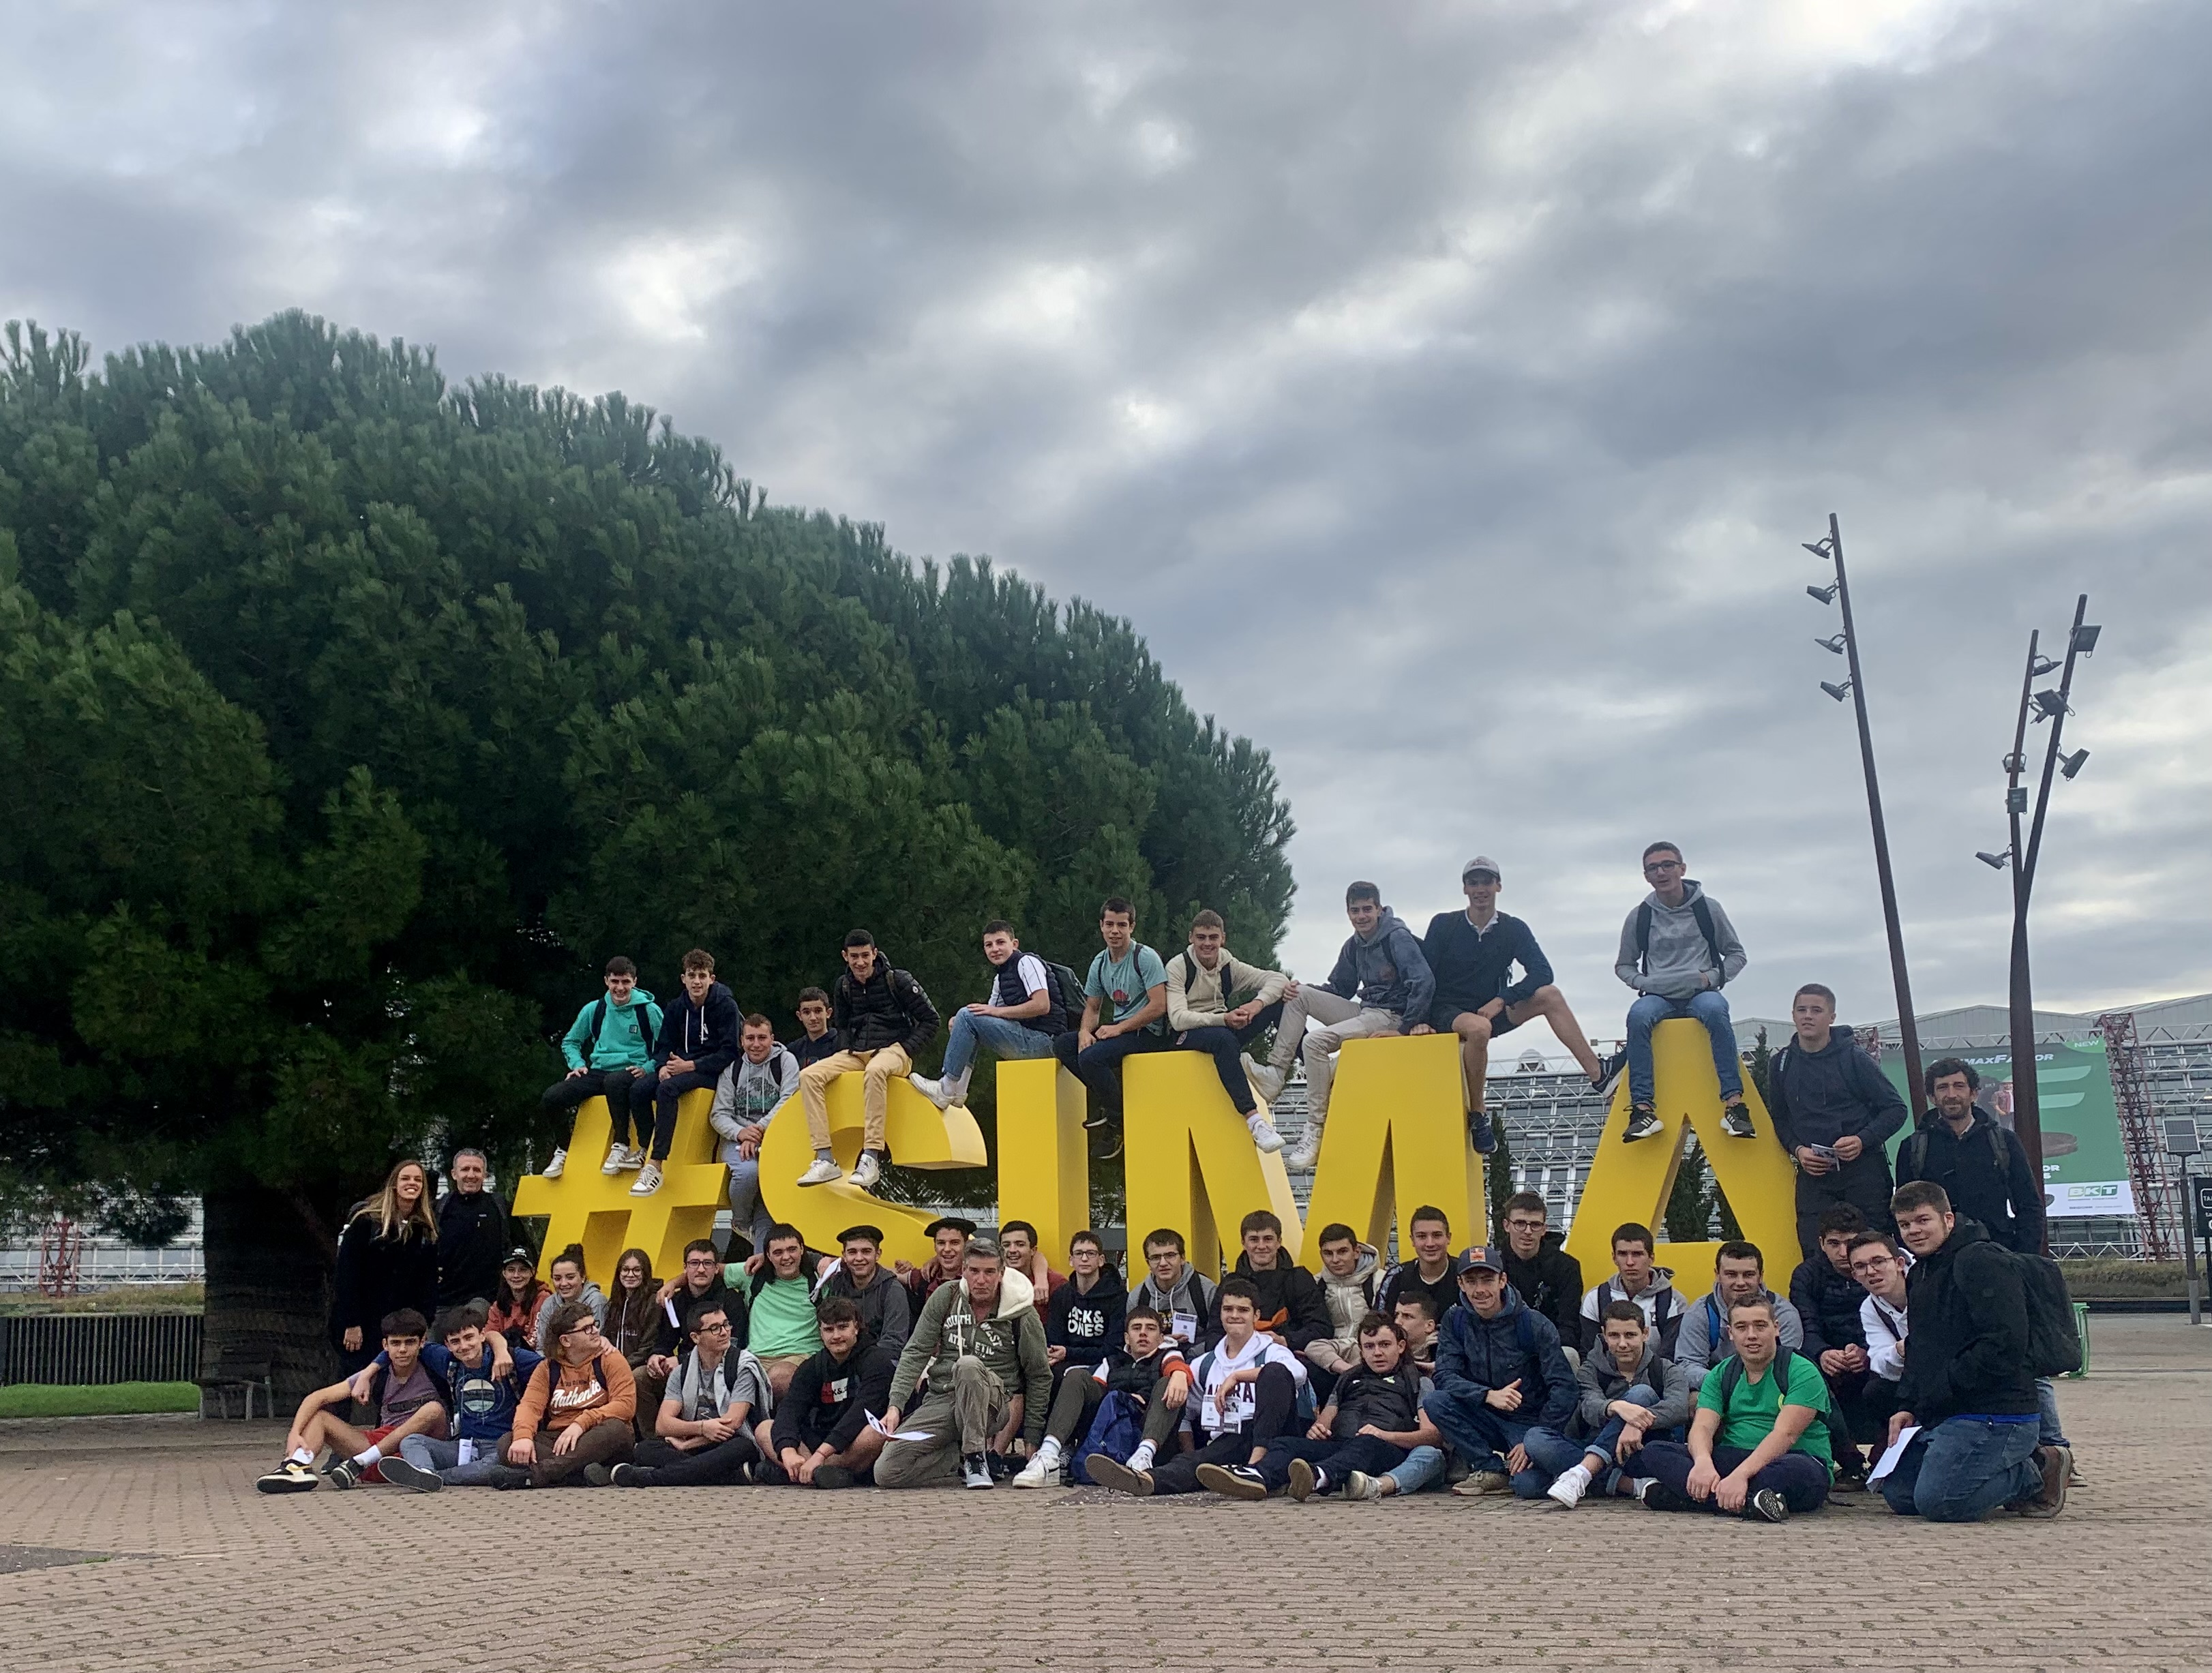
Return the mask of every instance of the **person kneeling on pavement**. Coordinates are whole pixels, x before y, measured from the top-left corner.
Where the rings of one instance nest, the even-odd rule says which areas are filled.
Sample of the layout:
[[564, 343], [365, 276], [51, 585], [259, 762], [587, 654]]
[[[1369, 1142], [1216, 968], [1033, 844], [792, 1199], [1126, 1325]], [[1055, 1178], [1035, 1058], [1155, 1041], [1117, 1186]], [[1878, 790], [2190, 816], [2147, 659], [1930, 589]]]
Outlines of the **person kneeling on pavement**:
[[1892, 1200], [1901, 1240], [1916, 1258], [1906, 1280], [1911, 1327], [1888, 1437], [1893, 1446], [1909, 1428], [1917, 1429], [1889, 1474], [1875, 1484], [1893, 1512], [1942, 1522], [1974, 1522], [2001, 1506], [2026, 1517], [2055, 1518], [2064, 1507], [2071, 1459], [2066, 1447], [2039, 1442], [2039, 1398], [2030, 1350], [2030, 1298], [2018, 1257], [1996, 1243], [1978, 1222], [1956, 1217], [1942, 1186], [1923, 1179], [1899, 1188]]
[[1422, 1407], [1473, 1472], [1451, 1490], [1468, 1498], [1510, 1488], [1517, 1497], [1541, 1497], [1559, 1474], [1579, 1463], [1583, 1449], [1565, 1434], [1577, 1406], [1577, 1385], [1553, 1323], [1523, 1304], [1505, 1280], [1502, 1255], [1492, 1246], [1474, 1246], [1464, 1253], [1459, 1275], [1462, 1303], [1446, 1313], [1440, 1330], [1436, 1386]]
[[1830, 1400], [1826, 1385], [1814, 1361], [1781, 1347], [1773, 1300], [1763, 1294], [1731, 1301], [1727, 1317], [1733, 1355], [1705, 1376], [1687, 1443], [1653, 1442], [1644, 1448], [1644, 1467], [1652, 1477], [1643, 1495], [1648, 1508], [1668, 1512], [1705, 1511], [1775, 1524], [1824, 1505], [1828, 1494], [1834, 1459], [1828, 1425]]

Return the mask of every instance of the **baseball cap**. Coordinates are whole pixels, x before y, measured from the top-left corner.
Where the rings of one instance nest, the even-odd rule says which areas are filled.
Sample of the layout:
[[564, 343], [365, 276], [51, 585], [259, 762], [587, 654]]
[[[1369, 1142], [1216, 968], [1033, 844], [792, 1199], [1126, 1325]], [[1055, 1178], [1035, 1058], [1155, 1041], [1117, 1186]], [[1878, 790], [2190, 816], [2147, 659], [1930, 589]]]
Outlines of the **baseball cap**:
[[1474, 1245], [1467, 1249], [1462, 1258], [1462, 1274], [1470, 1270], [1487, 1270], [1503, 1276], [1505, 1270], [1501, 1256], [1491, 1246]]
[[536, 1267], [536, 1258], [527, 1247], [517, 1246], [507, 1251], [501, 1263], [502, 1266], [518, 1264], [523, 1264]]
[[1492, 877], [1502, 882], [1502, 872], [1496, 860], [1489, 856], [1479, 854], [1466, 863], [1462, 869], [1462, 882], [1471, 875], [1479, 871], [1489, 873]]

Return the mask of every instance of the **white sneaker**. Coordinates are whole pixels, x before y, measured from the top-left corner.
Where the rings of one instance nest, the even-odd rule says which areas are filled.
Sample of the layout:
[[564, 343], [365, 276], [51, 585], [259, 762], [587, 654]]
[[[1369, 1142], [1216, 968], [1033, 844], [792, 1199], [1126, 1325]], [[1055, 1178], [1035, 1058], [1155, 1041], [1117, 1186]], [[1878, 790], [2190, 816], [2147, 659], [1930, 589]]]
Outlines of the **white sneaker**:
[[617, 1142], [611, 1145], [601, 1169], [603, 1175], [612, 1177], [633, 1164], [629, 1161], [629, 1152], [627, 1147]]
[[647, 1161], [644, 1164], [637, 1179], [630, 1188], [629, 1194], [635, 1197], [647, 1197], [657, 1192], [663, 1182], [663, 1171], [657, 1162]]
[[1563, 1507], [1571, 1509], [1580, 1502], [1591, 1483], [1591, 1478], [1582, 1465], [1577, 1464], [1561, 1473], [1547, 1490], [1547, 1496]]
[[1248, 1079], [1261, 1102], [1270, 1106], [1279, 1098], [1285, 1081], [1285, 1072], [1258, 1063], [1249, 1054], [1241, 1054], [1240, 1062]]
[[1285, 1157], [1285, 1167], [1292, 1171], [1311, 1171], [1316, 1165], [1322, 1141], [1322, 1123], [1310, 1119], [1298, 1145]]
[[562, 1177], [565, 1170], [566, 1148], [560, 1148], [556, 1150], [541, 1173], [541, 1177], [550, 1179], [557, 1179]]
[[1380, 1502], [1385, 1496], [1382, 1489], [1383, 1477], [1352, 1470], [1346, 1475], [1344, 1488], [1344, 1497], [1348, 1500]]
[[1018, 1488], [1040, 1488], [1048, 1484], [1048, 1478], [1059, 1460], [1057, 1455], [1040, 1451], [1012, 1479], [1012, 1485]]
[[947, 1101], [945, 1107], [960, 1107], [965, 1105], [973, 1072], [972, 1067], [957, 1077], [950, 1077], [940, 1082]]
[[1263, 1115], [1255, 1112], [1248, 1118], [1247, 1124], [1257, 1152], [1263, 1155], [1281, 1151], [1285, 1142], [1273, 1126]]
[[843, 1177], [843, 1173], [833, 1161], [817, 1159], [796, 1182], [799, 1186], [816, 1186], [836, 1181]]
[[858, 1188], [865, 1191], [872, 1189], [881, 1177], [881, 1164], [873, 1154], [864, 1150], [856, 1161], [851, 1175], [851, 1182]]
[[919, 1075], [910, 1075], [908, 1080], [913, 1088], [940, 1111], [947, 1110], [951, 1101], [947, 1090], [946, 1079], [934, 1079]]

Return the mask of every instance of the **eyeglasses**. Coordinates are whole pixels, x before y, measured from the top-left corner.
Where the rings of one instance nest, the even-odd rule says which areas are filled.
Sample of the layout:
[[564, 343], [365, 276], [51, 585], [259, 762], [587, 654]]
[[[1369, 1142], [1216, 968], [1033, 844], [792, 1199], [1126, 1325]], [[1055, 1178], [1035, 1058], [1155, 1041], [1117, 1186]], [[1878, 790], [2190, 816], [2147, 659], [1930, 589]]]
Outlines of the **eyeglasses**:
[[1548, 1222], [1545, 1220], [1526, 1217], [1509, 1217], [1505, 1222], [1508, 1229], [1543, 1231]]
[[562, 1340], [573, 1338], [599, 1335], [599, 1327], [596, 1323], [581, 1324], [568, 1331], [562, 1333]]
[[1685, 863], [1679, 860], [1649, 862], [1643, 869], [1647, 874], [1662, 871], [1682, 870]]
[[1878, 1270], [1882, 1267], [1897, 1264], [1894, 1258], [1887, 1255], [1881, 1255], [1853, 1261], [1850, 1265], [1855, 1272], [1865, 1270], [1869, 1271]]
[[696, 1332], [701, 1335], [729, 1334], [732, 1329], [732, 1325], [726, 1318], [719, 1322], [702, 1324], [696, 1327]]

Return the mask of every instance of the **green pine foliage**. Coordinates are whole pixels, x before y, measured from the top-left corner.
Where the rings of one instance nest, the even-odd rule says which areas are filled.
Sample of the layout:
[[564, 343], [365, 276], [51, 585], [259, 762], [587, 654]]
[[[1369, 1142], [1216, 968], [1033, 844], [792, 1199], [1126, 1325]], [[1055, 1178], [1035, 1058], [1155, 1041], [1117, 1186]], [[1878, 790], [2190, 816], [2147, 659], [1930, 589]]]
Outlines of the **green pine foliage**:
[[867, 926], [946, 1010], [981, 993], [981, 923], [998, 914], [1018, 921], [1028, 949], [1083, 965], [1104, 894], [1133, 895], [1146, 940], [1172, 949], [1201, 904], [1224, 911], [1240, 955], [1271, 959], [1290, 906], [1289, 817], [1265, 752], [1195, 715], [1126, 621], [966, 558], [915, 566], [870, 525], [770, 506], [708, 444], [616, 394], [592, 401], [490, 378], [451, 386], [428, 352], [289, 313], [201, 349], [144, 346], [94, 365], [81, 339], [9, 325], [0, 358], [0, 779], [10, 790], [0, 845], [0, 1167], [15, 1198], [167, 1200], [228, 1179], [275, 1185], [327, 1217], [400, 1155], [437, 1142], [487, 1142], [510, 1163], [544, 1137], [536, 1094], [560, 1071], [551, 1044], [620, 951], [667, 997], [684, 949], [708, 947], [739, 999], [789, 1032], [796, 989], [831, 978], [844, 931]]

